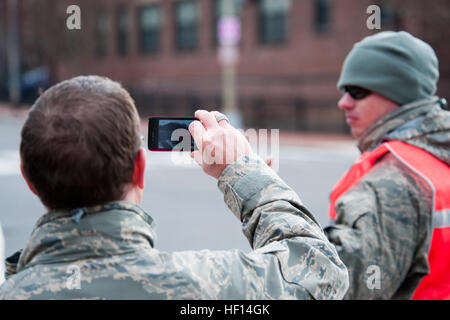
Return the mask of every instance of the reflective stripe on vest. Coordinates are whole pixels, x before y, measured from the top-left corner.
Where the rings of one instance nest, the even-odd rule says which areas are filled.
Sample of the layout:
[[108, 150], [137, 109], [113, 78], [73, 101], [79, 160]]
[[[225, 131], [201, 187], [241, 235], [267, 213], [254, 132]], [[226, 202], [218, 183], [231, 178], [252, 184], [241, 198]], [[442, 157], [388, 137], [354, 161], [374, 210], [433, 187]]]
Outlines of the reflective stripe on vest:
[[400, 161], [426, 181], [433, 191], [432, 235], [428, 258], [431, 272], [423, 278], [413, 295], [413, 299], [450, 299], [450, 171], [449, 166], [425, 151], [419, 148], [400, 141], [391, 141], [381, 145], [373, 151], [363, 153], [351, 168], [337, 183], [330, 195], [329, 216], [334, 219], [336, 215], [336, 202], [342, 195], [359, 182], [364, 175], [369, 172], [379, 158], [386, 153], [390, 152]]

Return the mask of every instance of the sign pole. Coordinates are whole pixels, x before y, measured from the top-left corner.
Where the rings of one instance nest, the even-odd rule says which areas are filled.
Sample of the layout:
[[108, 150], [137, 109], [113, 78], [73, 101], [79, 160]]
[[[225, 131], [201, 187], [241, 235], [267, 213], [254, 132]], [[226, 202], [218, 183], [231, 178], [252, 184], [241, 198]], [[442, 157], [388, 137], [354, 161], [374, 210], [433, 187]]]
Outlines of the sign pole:
[[242, 117], [238, 108], [237, 93], [237, 65], [239, 57], [238, 45], [241, 35], [241, 26], [240, 19], [237, 13], [238, 9], [236, 5], [236, 0], [223, 0], [218, 4], [222, 5], [221, 10], [221, 16], [218, 25], [218, 35], [219, 43], [218, 58], [221, 65], [222, 93], [222, 98], [223, 112], [229, 119], [231, 124], [238, 128], [242, 128]]

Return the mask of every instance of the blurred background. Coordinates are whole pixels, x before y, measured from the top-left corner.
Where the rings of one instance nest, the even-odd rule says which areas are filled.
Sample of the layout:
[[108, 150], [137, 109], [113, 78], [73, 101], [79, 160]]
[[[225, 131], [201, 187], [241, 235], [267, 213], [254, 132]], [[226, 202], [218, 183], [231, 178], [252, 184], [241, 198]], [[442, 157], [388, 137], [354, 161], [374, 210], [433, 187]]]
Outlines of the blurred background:
[[[335, 88], [343, 60], [355, 42], [370, 34], [388, 30], [405, 30], [426, 41], [434, 48], [440, 61], [440, 79], [437, 95], [448, 98], [450, 94], [450, 2], [446, 0], [382, 0], [64, 0], [0, 0], [0, 198], [3, 205], [0, 218], [5, 233], [7, 253], [24, 246], [36, 220], [45, 211], [20, 178], [18, 149], [20, 141], [20, 130], [27, 110], [42, 90], [57, 82], [78, 75], [95, 74], [107, 76], [121, 83], [131, 92], [143, 121], [143, 133], [146, 118], [152, 115], [164, 116], [191, 116], [197, 108], [221, 110], [230, 115], [236, 125], [246, 128], [280, 128], [279, 173], [298, 193], [322, 224], [327, 224], [328, 193], [338, 178], [351, 164], [358, 152], [349, 136], [343, 113], [335, 106], [341, 94]], [[146, 194], [143, 205], [159, 224], [157, 247], [164, 250], [250, 248], [240, 231], [239, 222], [229, 213], [213, 180], [202, 174], [198, 167], [187, 165], [173, 165], [168, 155], [150, 153]], [[365, 11], [371, 4], [380, 7], [381, 29], [369, 30], [366, 22], [371, 15]], [[74, 15], [77, 11], [67, 10], [72, 4], [79, 7], [79, 30]]]

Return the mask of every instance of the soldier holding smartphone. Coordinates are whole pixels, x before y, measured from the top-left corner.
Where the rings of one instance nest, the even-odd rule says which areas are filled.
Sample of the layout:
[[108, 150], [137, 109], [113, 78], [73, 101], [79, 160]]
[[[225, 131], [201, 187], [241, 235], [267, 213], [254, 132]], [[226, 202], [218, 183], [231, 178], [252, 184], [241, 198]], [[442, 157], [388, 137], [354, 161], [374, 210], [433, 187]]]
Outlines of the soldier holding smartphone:
[[[60, 299], [81, 298], [128, 299], [342, 299], [348, 287], [347, 270], [315, 219], [302, 204], [297, 195], [257, 156], [253, 154], [247, 140], [219, 114], [200, 110], [194, 115], [199, 119], [188, 126], [200, 150], [191, 153], [206, 173], [218, 179], [218, 185], [228, 206], [240, 221], [253, 250], [247, 253], [236, 250], [224, 251], [192, 251], [169, 253], [161, 252], [154, 247], [155, 230], [153, 220], [139, 205], [142, 199], [146, 159], [145, 149], [141, 147], [139, 120], [132, 98], [119, 84], [106, 78], [90, 76], [75, 78], [59, 83], [48, 90], [35, 102], [22, 129], [21, 152], [21, 170], [31, 190], [37, 195], [48, 210], [37, 222], [31, 237], [19, 258], [14, 275], [10, 276], [0, 288], [0, 299]], [[234, 155], [230, 162], [210, 161], [209, 154], [216, 159], [221, 153]]]

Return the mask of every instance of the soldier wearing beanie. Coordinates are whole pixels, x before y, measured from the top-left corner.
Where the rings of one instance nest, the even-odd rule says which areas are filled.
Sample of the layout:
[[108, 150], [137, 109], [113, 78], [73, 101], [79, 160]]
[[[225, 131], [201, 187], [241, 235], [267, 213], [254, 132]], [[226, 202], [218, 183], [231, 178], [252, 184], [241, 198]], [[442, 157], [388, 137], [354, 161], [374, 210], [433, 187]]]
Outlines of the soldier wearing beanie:
[[349, 270], [350, 287], [346, 295], [346, 299], [450, 299], [450, 212], [450, 114], [445, 100], [435, 96], [439, 75], [438, 60], [434, 51], [428, 44], [406, 32], [393, 32], [389, 31], [370, 36], [355, 44], [345, 60], [337, 86], [343, 93], [337, 106], [345, 112], [346, 121], [358, 143], [362, 155], [336, 185], [330, 196], [329, 214], [335, 223], [325, 228], [329, 241], [334, 243], [341, 258]]

